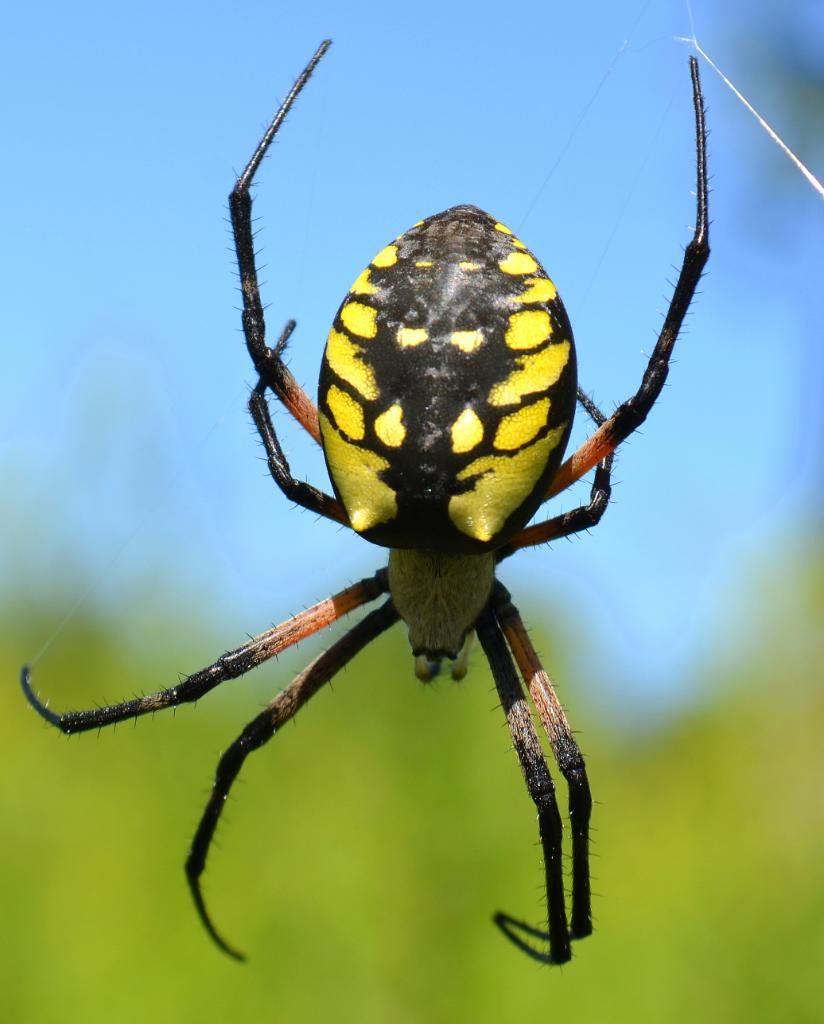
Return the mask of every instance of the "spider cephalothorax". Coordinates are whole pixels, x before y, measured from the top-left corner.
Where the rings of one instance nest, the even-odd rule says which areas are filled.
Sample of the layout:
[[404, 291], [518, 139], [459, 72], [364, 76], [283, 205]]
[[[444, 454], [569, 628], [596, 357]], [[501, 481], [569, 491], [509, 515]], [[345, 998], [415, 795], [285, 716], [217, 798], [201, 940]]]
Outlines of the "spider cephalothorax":
[[[307, 666], [244, 730], [219, 760], [215, 782], [185, 865], [198, 914], [222, 950], [240, 956], [218, 933], [205, 907], [199, 880], [224, 802], [247, 754], [261, 746], [355, 655], [400, 618], [406, 623], [419, 678], [431, 680], [443, 658], [451, 659], [455, 679], [466, 674], [468, 643], [476, 633], [492, 671], [531, 798], [536, 805], [545, 867], [548, 923], [543, 931], [499, 912], [495, 920], [511, 940], [537, 959], [558, 964], [571, 958], [570, 940], [590, 934], [589, 827], [591, 800], [584, 762], [556, 694], [505, 587], [495, 577], [496, 564], [516, 551], [596, 526], [609, 501], [611, 461], [616, 447], [642, 423], [663, 387], [672, 350], [708, 256], [706, 137], [697, 62], [690, 60], [697, 139], [697, 216], [665, 322], [637, 392], [607, 419], [578, 387], [571, 325], [554, 286], [535, 255], [499, 221], [473, 206], [458, 206], [420, 222], [380, 250], [346, 295], [330, 331], [321, 369], [317, 408], [297, 384], [281, 358], [296, 323], [288, 322], [274, 348], [267, 347], [253, 240], [250, 185], [284, 118], [330, 44], [321, 44], [277, 113], [230, 195], [230, 210], [241, 279], [244, 335], [258, 378], [249, 406], [265, 448], [271, 475], [287, 498], [390, 549], [388, 567], [269, 630], [166, 690], [98, 709], [57, 714], [33, 693], [28, 667], [21, 673], [24, 692], [37, 711], [66, 734], [96, 728], [197, 699], [381, 595], [386, 599]], [[323, 446], [335, 497], [293, 477], [271, 420], [265, 392], [270, 391], [313, 438]], [[571, 837], [571, 914], [567, 919], [562, 860], [562, 823], [553, 785], [527, 701], [528, 692], [569, 790]], [[589, 503], [536, 524], [526, 525], [542, 504], [594, 469]], [[577, 400], [596, 425], [595, 432], [562, 464]]]

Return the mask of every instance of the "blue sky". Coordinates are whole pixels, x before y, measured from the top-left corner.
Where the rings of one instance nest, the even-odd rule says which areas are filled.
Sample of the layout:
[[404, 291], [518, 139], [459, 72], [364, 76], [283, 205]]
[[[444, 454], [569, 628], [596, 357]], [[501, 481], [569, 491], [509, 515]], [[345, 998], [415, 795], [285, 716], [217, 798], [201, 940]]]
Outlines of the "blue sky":
[[[328, 325], [348, 285], [379, 248], [418, 219], [460, 202], [476, 203], [517, 229], [557, 282], [576, 331], [581, 384], [608, 410], [636, 389], [693, 222], [693, 131], [687, 66], [689, 21], [683, 2], [440, 4], [129, 3], [117, 6], [82, 1], [9, 10], [2, 44], [3, 208], [0, 441], [3, 585], [9, 595], [52, 596], [55, 623], [83, 592], [93, 608], [146, 592], [206, 623], [215, 644], [204, 660], [382, 564], [384, 552], [288, 506], [269, 479], [244, 406], [252, 374], [239, 332], [238, 295], [226, 219], [226, 194], [284, 93], [322, 37], [335, 44], [296, 107], [259, 179], [256, 204], [271, 334], [290, 316], [300, 321], [291, 348], [291, 369], [312, 393]], [[514, 558], [501, 574], [535, 621], [556, 616], [581, 650], [575, 673], [614, 696], [624, 692], [676, 703], [688, 691], [691, 675], [754, 599], [754, 581], [814, 523], [820, 483], [822, 373], [820, 272], [824, 207], [707, 67], [703, 68], [711, 134], [713, 256], [659, 408], [618, 460], [615, 504], [593, 535]], [[762, 73], [788, 41], [756, 30], [771, 5], [694, 1], [695, 26], [705, 47], [779, 128], [784, 113]], [[294, 470], [325, 486], [323, 460], [296, 432], [283, 428]], [[824, 20], [809, 3], [782, 7], [785, 25], [806, 24], [797, 40], [824, 42]], [[59, 674], [59, 638], [40, 671]]]

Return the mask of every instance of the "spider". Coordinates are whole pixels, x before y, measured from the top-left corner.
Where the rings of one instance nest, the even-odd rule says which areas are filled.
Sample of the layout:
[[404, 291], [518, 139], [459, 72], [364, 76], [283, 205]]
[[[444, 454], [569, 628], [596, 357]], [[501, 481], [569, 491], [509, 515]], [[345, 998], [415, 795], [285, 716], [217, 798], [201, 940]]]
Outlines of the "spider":
[[[536, 806], [547, 893], [547, 926], [542, 930], [501, 912], [493, 919], [512, 942], [540, 961], [559, 964], [571, 958], [571, 941], [592, 933], [589, 857], [590, 792], [584, 761], [559, 701], [506, 588], [496, 579], [496, 566], [515, 552], [596, 526], [609, 503], [611, 462], [616, 448], [645, 420], [667, 377], [670, 356], [709, 254], [705, 121], [697, 61], [690, 58], [697, 154], [696, 225], [658, 338], [637, 392], [606, 418], [578, 386], [572, 332], [563, 304], [540, 262], [508, 228], [474, 206], [457, 206], [420, 222], [382, 249], [357, 278], [336, 314], [322, 361], [317, 407], [298, 385], [282, 358], [296, 322], [288, 321], [273, 349], [267, 346], [253, 240], [251, 184], [284, 119], [331, 43], [322, 42], [286, 97], [230, 194], [229, 205], [242, 292], [244, 338], [258, 378], [248, 403], [275, 482], [288, 499], [389, 549], [388, 566], [249, 641], [168, 689], [110, 706], [58, 714], [33, 692], [29, 667], [22, 668], [21, 683], [28, 701], [46, 720], [67, 734], [99, 728], [201, 698], [225, 680], [236, 678], [357, 608], [384, 596], [385, 600], [318, 656], [250, 722], [220, 758], [211, 793], [184, 865], [197, 913], [210, 936], [227, 955], [244, 957], [220, 935], [206, 908], [200, 882], [221, 810], [247, 755], [262, 746], [371, 641], [401, 619], [408, 629], [417, 677], [429, 682], [446, 658], [456, 679], [465, 676], [470, 639], [476, 634], [489, 663], [530, 797]], [[268, 390], [323, 449], [335, 496], [293, 477], [270, 417]], [[567, 918], [562, 851], [562, 820], [552, 780], [527, 700], [528, 693], [568, 789], [571, 836], [571, 908]], [[538, 507], [595, 469], [588, 504], [528, 526]], [[562, 464], [577, 402], [595, 423], [594, 433]]]

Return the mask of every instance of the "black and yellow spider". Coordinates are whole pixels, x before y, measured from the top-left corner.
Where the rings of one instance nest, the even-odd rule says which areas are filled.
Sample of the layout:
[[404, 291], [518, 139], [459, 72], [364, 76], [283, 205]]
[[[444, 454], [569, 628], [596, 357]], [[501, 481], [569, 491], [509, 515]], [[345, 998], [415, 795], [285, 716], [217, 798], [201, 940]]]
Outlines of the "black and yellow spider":
[[[281, 358], [296, 323], [288, 322], [273, 349], [267, 346], [253, 241], [250, 184], [287, 114], [329, 45], [321, 44], [281, 106], [230, 195], [230, 210], [241, 280], [244, 336], [259, 379], [249, 402], [273, 478], [288, 499], [391, 550], [387, 567], [253, 639], [168, 689], [115, 705], [57, 715], [33, 693], [28, 668], [21, 673], [26, 698], [43, 717], [67, 734], [101, 727], [198, 699], [225, 680], [237, 677], [353, 610], [386, 594], [386, 599], [314, 660], [248, 724], [219, 760], [214, 785], [186, 861], [186, 872], [199, 916], [221, 950], [241, 957], [218, 933], [205, 907], [199, 882], [221, 810], [247, 755], [261, 746], [363, 648], [401, 618], [407, 627], [418, 677], [427, 682], [449, 658], [454, 679], [466, 673], [469, 640], [476, 633], [489, 662], [530, 795], [537, 808], [546, 879], [548, 921], [546, 932], [500, 913], [494, 919], [513, 942], [536, 958], [558, 964], [571, 958], [570, 941], [592, 933], [588, 841], [591, 800], [584, 762], [558, 699], [506, 589], [495, 577], [496, 565], [516, 551], [596, 526], [609, 502], [612, 452], [643, 422], [665, 383], [671, 352], [709, 254], [705, 124], [697, 61], [690, 59], [697, 141], [697, 220], [665, 320], [637, 393], [606, 418], [577, 386], [573, 336], [564, 306], [539, 261], [507, 227], [473, 206], [457, 206], [417, 224], [383, 248], [357, 278], [335, 317], [321, 366], [317, 408], [300, 388]], [[265, 397], [268, 388], [323, 449], [335, 497], [293, 477], [276, 434]], [[567, 921], [562, 860], [562, 822], [554, 789], [519, 672], [568, 787], [572, 841], [570, 917]], [[539, 507], [594, 468], [589, 504], [528, 526]], [[577, 400], [596, 424], [596, 430], [562, 466]]]

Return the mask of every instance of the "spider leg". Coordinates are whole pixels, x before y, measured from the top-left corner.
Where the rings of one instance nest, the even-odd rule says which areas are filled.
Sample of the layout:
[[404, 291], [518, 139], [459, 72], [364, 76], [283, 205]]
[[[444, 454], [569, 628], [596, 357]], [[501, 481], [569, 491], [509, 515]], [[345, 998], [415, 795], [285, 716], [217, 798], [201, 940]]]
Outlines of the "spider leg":
[[536, 959], [555, 964], [566, 962], [571, 958], [570, 939], [566, 916], [562, 856], [562, 825], [553, 783], [512, 658], [499, 623], [494, 598], [479, 618], [476, 628], [478, 637], [488, 659], [529, 793], [538, 811], [539, 833], [544, 859], [547, 899], [548, 933], [537, 933], [549, 942], [549, 953], [543, 953], [535, 949], [509, 930], [508, 924], [514, 920], [503, 914], [495, 915], [495, 921], [513, 942]]
[[268, 349], [265, 339], [266, 327], [257, 274], [252, 221], [252, 202], [250, 187], [264, 157], [291, 108], [313, 72], [331, 44], [331, 40], [324, 40], [300, 75], [278, 110], [229, 196], [230, 215], [240, 276], [243, 304], [242, 323], [248, 351], [259, 374], [263, 374], [263, 368], [270, 359], [278, 357], [292, 328], [288, 324], [281, 338], [280, 351]]
[[572, 901], [570, 934], [573, 939], [585, 937], [592, 932], [589, 862], [589, 826], [592, 802], [583, 756], [573, 736], [563, 708], [532, 644], [519, 613], [512, 603], [505, 587], [497, 582], [493, 599], [496, 616], [546, 732], [557, 764], [568, 785], [569, 797], [569, 813], [572, 835]]
[[266, 325], [257, 272], [252, 215], [251, 186], [258, 168], [292, 106], [331, 43], [327, 40], [320, 45], [283, 102], [229, 196], [229, 208], [240, 278], [243, 307], [242, 322], [247, 349], [260, 379], [250, 402], [251, 411], [265, 444], [270, 467], [277, 483], [291, 500], [338, 522], [349, 525], [343, 509], [335, 499], [314, 488], [293, 479], [281, 449], [263, 397], [267, 385], [294, 418], [320, 444], [317, 409], [283, 362], [282, 356], [295, 325], [294, 319], [287, 322], [273, 350], [266, 345]]
[[120, 703], [87, 710], [58, 713], [51, 710], [35, 693], [32, 687], [30, 667], [25, 665], [21, 671], [21, 685], [28, 702], [42, 717], [66, 734], [70, 734], [100, 728], [184, 703], [196, 701], [222, 682], [239, 677], [289, 647], [324, 628], [354, 609], [375, 599], [387, 590], [385, 569], [367, 578], [332, 596], [252, 639], [242, 646], [224, 654], [211, 665], [185, 678], [173, 687]]
[[[526, 527], [520, 531], [508, 542], [496, 551], [496, 563], [501, 561], [523, 547], [533, 546], [589, 529], [597, 525], [606, 510], [611, 494], [611, 475], [614, 453], [610, 453], [596, 468], [591, 488], [589, 504], [578, 507], [543, 522]], [[578, 401], [599, 428], [606, 421], [606, 417], [588, 395], [578, 388]]]
[[296, 320], [288, 320], [284, 327], [274, 349], [266, 349], [263, 359], [256, 365], [256, 369], [284, 407], [318, 444], [321, 444], [317, 407], [299, 385], [282, 358], [290, 338], [296, 326]]
[[248, 754], [264, 745], [284, 723], [290, 720], [311, 697], [368, 644], [398, 620], [398, 614], [388, 600], [365, 617], [304, 669], [289, 686], [274, 698], [262, 713], [252, 720], [220, 758], [212, 791], [192, 842], [185, 869], [196, 908], [204, 926], [219, 948], [234, 958], [241, 960], [245, 957], [225, 941], [215, 927], [206, 908], [200, 882], [207, 856], [221, 812], [234, 782]]
[[591, 397], [579, 387], [577, 389], [577, 401], [587, 413], [597, 426], [602, 425], [606, 420], [606, 416], [595, 403]]
[[671, 354], [709, 255], [708, 189], [706, 147], [707, 140], [703, 99], [697, 60], [691, 56], [690, 61], [695, 117], [697, 181], [696, 192], [696, 222], [693, 237], [685, 250], [679, 277], [658, 339], [645, 371], [638, 391], [621, 405], [578, 449], [560, 468], [554, 477], [545, 497], [549, 498], [561, 492], [610, 455], [634, 431], [643, 423], [662, 389], [667, 377]]
[[266, 382], [262, 376], [250, 397], [249, 409], [264, 446], [267, 456], [267, 462], [273, 479], [286, 497], [300, 506], [346, 526], [350, 526], [348, 517], [342, 505], [333, 497], [303, 481], [296, 480], [291, 474], [290, 466], [277, 437], [265, 396]]

